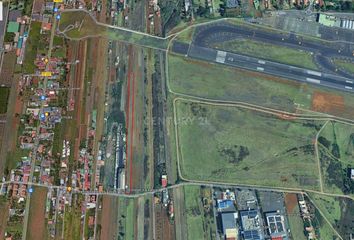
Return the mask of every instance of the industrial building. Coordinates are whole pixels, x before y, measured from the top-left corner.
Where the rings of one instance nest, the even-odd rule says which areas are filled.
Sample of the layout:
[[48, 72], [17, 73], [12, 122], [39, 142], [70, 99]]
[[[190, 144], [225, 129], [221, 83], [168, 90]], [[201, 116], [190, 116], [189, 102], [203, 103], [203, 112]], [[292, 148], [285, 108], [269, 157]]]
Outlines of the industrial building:
[[260, 214], [258, 210], [243, 210], [245, 211], [240, 211], [240, 215], [242, 232], [243, 239], [248, 240], [261, 240], [265, 239], [264, 236], [263, 229], [262, 231], [263, 226], [263, 222]]

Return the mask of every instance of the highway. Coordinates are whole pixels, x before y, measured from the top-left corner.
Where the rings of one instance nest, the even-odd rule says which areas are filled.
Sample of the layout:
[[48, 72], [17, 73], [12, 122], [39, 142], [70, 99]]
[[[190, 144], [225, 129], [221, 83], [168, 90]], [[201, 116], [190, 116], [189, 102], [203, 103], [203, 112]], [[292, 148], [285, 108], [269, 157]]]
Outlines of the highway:
[[185, 46], [179, 43], [173, 45], [172, 51], [181, 54], [183, 54], [191, 58], [206, 61], [212, 63], [216, 63], [238, 68], [254, 71], [301, 82], [318, 85], [351, 92], [354, 92], [354, 79], [348, 78], [333, 74], [321, 72], [293, 66], [252, 57], [219, 50], [195, 45]]

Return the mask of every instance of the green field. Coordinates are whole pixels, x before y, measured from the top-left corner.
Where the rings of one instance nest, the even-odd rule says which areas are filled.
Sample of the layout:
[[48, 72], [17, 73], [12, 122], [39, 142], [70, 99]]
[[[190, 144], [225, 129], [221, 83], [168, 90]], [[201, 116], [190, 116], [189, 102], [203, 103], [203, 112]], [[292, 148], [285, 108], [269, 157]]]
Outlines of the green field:
[[[342, 237], [345, 239], [350, 239], [350, 232], [351, 234], [354, 227], [353, 217], [354, 209], [354, 201], [350, 199], [346, 198], [342, 198], [322, 195], [311, 193], [309, 196], [315, 205], [322, 213], [325, 217]], [[320, 236], [324, 236], [323, 234]]]
[[10, 88], [6, 87], [0, 87], [0, 114], [3, 114], [7, 112], [7, 107], [8, 99], [10, 91]]
[[204, 239], [203, 228], [203, 220], [199, 198], [200, 196], [200, 187], [198, 186], [186, 186], [184, 188], [185, 204], [187, 216], [188, 235], [188, 239], [192, 240], [193, 239]]
[[25, 60], [24, 59], [23, 69], [24, 73], [34, 73], [35, 71], [35, 67], [34, 63], [39, 45], [40, 41], [40, 36], [41, 22], [32, 21], [31, 23], [31, 27], [28, 40], [26, 41]]
[[288, 220], [290, 227], [290, 229], [293, 235], [292, 236], [294, 240], [307, 240], [307, 239], [303, 233], [304, 229], [304, 227], [303, 220], [301, 219], [299, 211], [296, 213], [299, 215], [290, 215], [288, 216]]
[[189, 240], [201, 239], [210, 240], [214, 238], [211, 236], [215, 231], [214, 227], [216, 226], [211, 216], [206, 213], [202, 204], [202, 189], [198, 186], [184, 186], [184, 195], [186, 215], [187, 233]]
[[335, 65], [344, 70], [350, 73], [354, 74], [354, 63], [352, 62], [348, 62], [343, 60], [337, 59], [334, 60]]
[[343, 193], [348, 194], [354, 194], [354, 182], [349, 178], [348, 169], [354, 167], [354, 126], [344, 124], [335, 122], [330, 122], [322, 131], [318, 139], [320, 146], [322, 174], [324, 179], [324, 185], [327, 190], [341, 194]]
[[204, 62], [189, 59], [179, 55], [169, 54], [168, 61], [169, 87], [173, 92], [211, 99], [217, 100], [236, 101], [240, 101], [267, 107], [289, 111], [294, 111], [297, 106], [306, 109], [312, 109], [312, 98], [314, 92], [321, 92], [331, 94], [342, 97], [344, 102], [343, 110], [339, 111], [334, 107], [330, 110], [320, 110], [339, 116], [354, 119], [354, 110], [353, 105], [354, 99], [354, 95], [341, 91], [318, 87], [313, 85], [301, 84], [295, 81], [282, 79], [263, 74], [227, 67], [216, 64], [211, 64]]
[[309, 194], [311, 198], [314, 202], [317, 208], [319, 208], [326, 218], [330, 221], [332, 225], [334, 225], [340, 220], [341, 216], [341, 208], [339, 202], [334, 197], [316, 194]]
[[313, 140], [322, 123], [311, 121], [290, 121], [282, 120], [276, 117], [239, 108], [207, 105], [178, 100], [176, 104], [177, 122], [179, 139], [180, 164], [183, 177], [192, 180], [216, 181], [243, 184], [252, 184], [279, 187], [291, 187], [313, 189], [318, 189], [318, 172], [314, 152]]
[[242, 39], [235, 40], [218, 43], [216, 43], [213, 47], [224, 50], [252, 56], [278, 62], [292, 65], [312, 69], [319, 69], [313, 61], [313, 57], [311, 53], [306, 51], [298, 50], [293, 48], [278, 46], [271, 44], [257, 41]]

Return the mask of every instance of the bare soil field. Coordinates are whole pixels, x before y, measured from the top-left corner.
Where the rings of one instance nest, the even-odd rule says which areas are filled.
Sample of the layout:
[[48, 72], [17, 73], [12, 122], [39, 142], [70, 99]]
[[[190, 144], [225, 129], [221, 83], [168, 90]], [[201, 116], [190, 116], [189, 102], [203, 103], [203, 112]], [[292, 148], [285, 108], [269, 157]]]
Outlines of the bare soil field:
[[46, 200], [47, 192], [47, 188], [37, 187], [35, 187], [31, 199], [31, 203], [28, 222], [29, 226], [28, 225], [27, 239], [30, 240], [46, 239], [46, 227], [45, 220], [46, 222], [45, 215]]
[[285, 201], [286, 209], [288, 214], [292, 214], [295, 207], [298, 203], [297, 201], [297, 197], [296, 194], [291, 193], [287, 193], [285, 196]]
[[12, 52], [9, 52], [4, 55], [3, 64], [0, 76], [0, 86], [5, 85], [3, 86], [11, 87], [14, 71], [16, 60], [16, 52], [14, 51], [10, 51]]
[[344, 97], [333, 94], [323, 92], [315, 91], [312, 97], [312, 110], [320, 112], [324, 112], [334, 114], [343, 113], [346, 109], [344, 102]]
[[118, 199], [110, 196], [105, 195], [103, 196], [102, 209], [102, 214], [101, 225], [102, 227], [101, 232], [100, 239], [104, 240], [105, 239], [114, 239], [114, 236], [116, 236], [118, 227], [117, 226], [117, 220], [118, 204]]
[[8, 212], [9, 203], [5, 198], [1, 197], [0, 200], [0, 213], [3, 213], [0, 216], [0, 240], [3, 240], [5, 232], [4, 231], [6, 227], [8, 215], [9, 210]]
[[162, 204], [156, 204], [155, 207], [156, 225], [156, 239], [159, 240], [174, 240], [175, 238], [175, 231], [174, 226], [170, 221], [167, 213], [167, 209], [162, 206]]

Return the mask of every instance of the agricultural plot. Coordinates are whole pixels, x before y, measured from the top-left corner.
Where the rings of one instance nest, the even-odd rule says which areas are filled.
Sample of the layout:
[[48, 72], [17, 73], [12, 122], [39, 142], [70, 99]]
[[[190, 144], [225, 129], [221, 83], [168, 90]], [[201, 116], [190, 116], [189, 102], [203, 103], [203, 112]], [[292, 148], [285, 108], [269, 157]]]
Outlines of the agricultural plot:
[[314, 189], [318, 190], [318, 172], [314, 153], [314, 139], [323, 122], [291, 120], [285, 120], [266, 114], [234, 107], [214, 106], [181, 100], [177, 100], [175, 104], [178, 140], [179, 161], [182, 177], [192, 180], [217, 181], [241, 184], [252, 184], [279, 187], [288, 187]]
[[354, 226], [354, 222], [352, 221], [354, 209], [354, 201], [350, 199], [345, 198], [341, 198], [310, 193], [309, 196], [317, 208], [323, 213], [326, 218], [338, 232], [342, 237], [344, 239], [350, 239], [350, 235]]
[[0, 114], [6, 113], [7, 111], [7, 107], [8, 99], [10, 91], [10, 88], [6, 87], [0, 87]]
[[26, 236], [30, 239], [46, 239], [47, 237], [46, 222], [45, 213], [47, 192], [47, 188], [41, 187], [34, 187], [34, 190], [31, 199], [31, 205], [30, 207], [28, 223], [27, 232]]
[[180, 56], [170, 54], [168, 58], [169, 70], [169, 87], [173, 92], [216, 100], [235, 101], [240, 101], [281, 110], [292, 111], [299, 107], [325, 113], [329, 113], [338, 116], [353, 119], [354, 113], [354, 95], [349, 93], [343, 92], [306, 84], [262, 74], [223, 66], [215, 64], [209, 64], [204, 62], [193, 60]]
[[292, 65], [312, 69], [318, 69], [317, 65], [314, 62], [312, 53], [293, 48], [278, 46], [271, 44], [247, 39], [237, 39], [235, 40], [222, 42], [213, 44], [212, 47], [224, 50], [233, 52], [252, 56], [278, 62]]
[[350, 177], [349, 169], [354, 168], [353, 157], [354, 159], [354, 126], [344, 124], [335, 122], [330, 122], [321, 132], [318, 141], [320, 148], [320, 156], [324, 185], [327, 190], [332, 192], [350, 194], [354, 194], [354, 184]]
[[300, 210], [298, 204], [298, 200], [296, 194], [291, 194], [289, 193], [285, 195], [285, 202], [287, 214], [288, 222], [289, 222], [290, 230], [291, 235], [294, 240], [305, 240], [307, 239], [305, 235], [304, 234], [304, 223], [302, 219], [300, 214]]
[[[212, 231], [212, 226], [216, 225], [212, 222], [210, 222], [213, 216], [204, 212], [205, 210], [202, 203], [202, 189], [198, 186], [185, 186], [184, 189], [185, 203], [185, 207], [187, 219], [186, 224], [187, 222], [187, 231], [188, 239], [192, 240], [197, 239], [214, 239], [212, 234], [216, 231]], [[210, 209], [210, 213], [212, 214], [212, 210]]]

